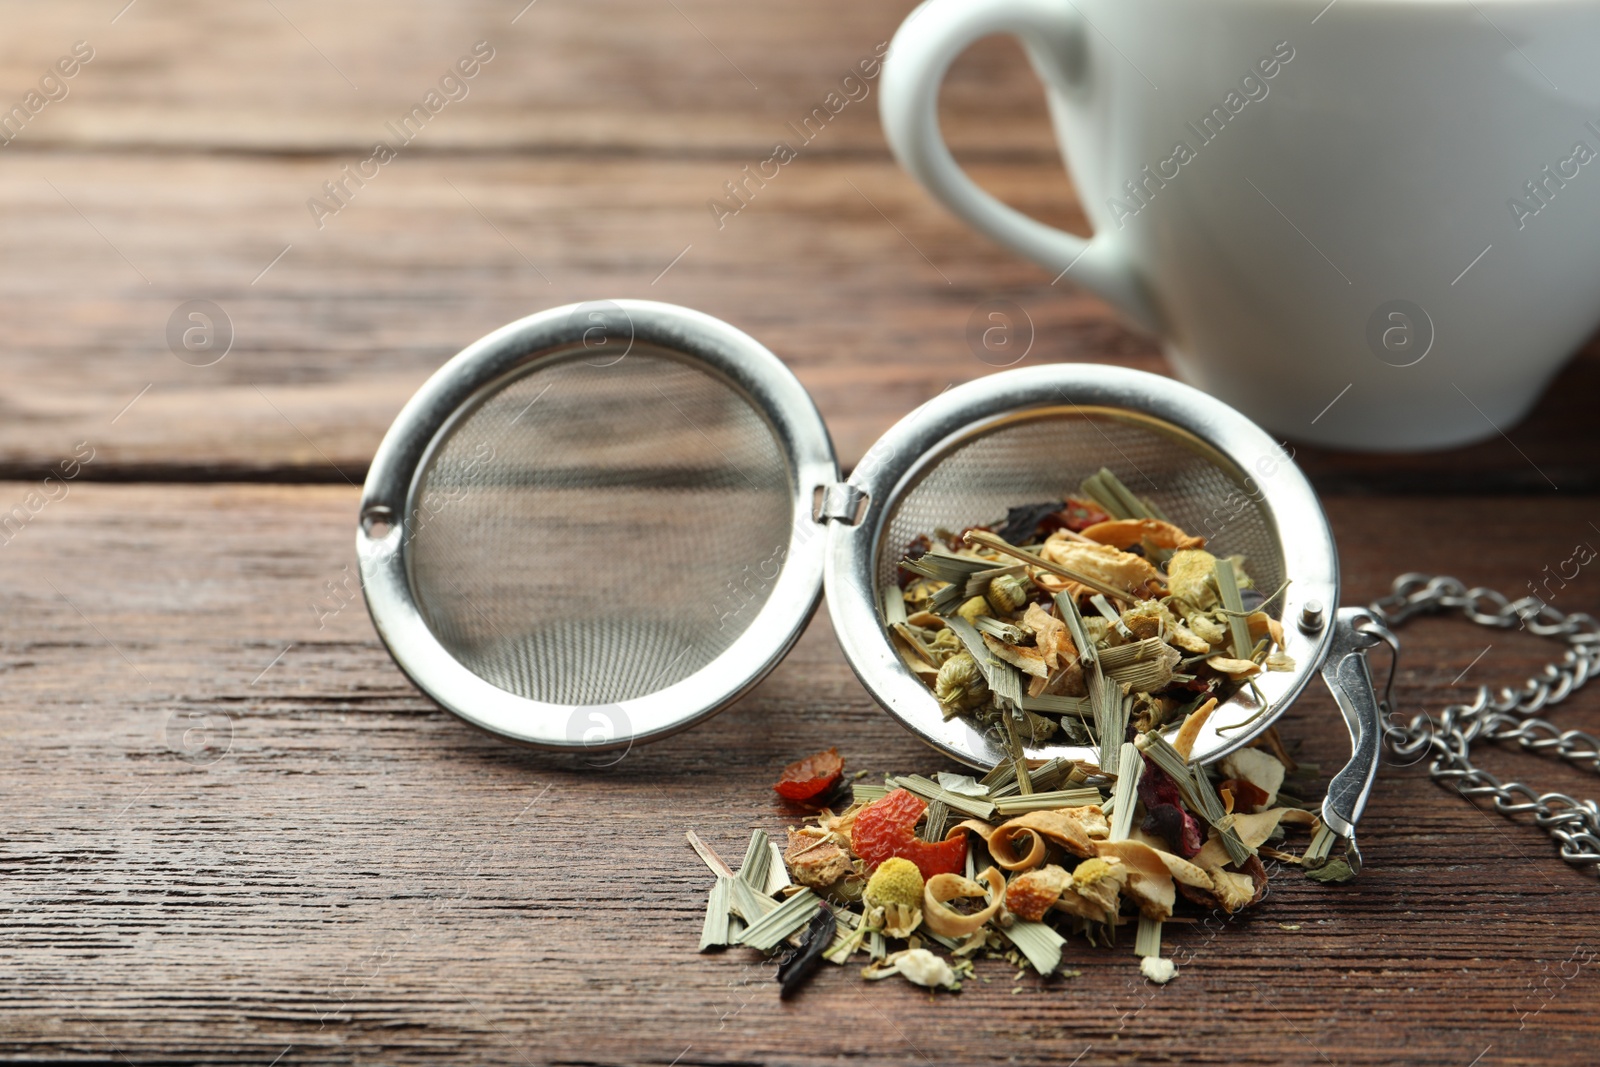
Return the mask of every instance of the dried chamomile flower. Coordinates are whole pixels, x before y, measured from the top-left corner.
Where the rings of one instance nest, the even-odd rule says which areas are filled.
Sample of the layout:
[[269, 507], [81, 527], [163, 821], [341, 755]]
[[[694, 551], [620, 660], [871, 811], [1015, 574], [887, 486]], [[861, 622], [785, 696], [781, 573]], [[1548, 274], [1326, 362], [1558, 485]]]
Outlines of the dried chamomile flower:
[[1153, 956], [1148, 956], [1141, 959], [1140, 965], [1141, 973], [1152, 982], [1163, 985], [1171, 981], [1177, 974], [1176, 966], [1170, 959]]
[[935, 696], [941, 704], [958, 711], [971, 710], [988, 700], [989, 690], [979, 665], [970, 653], [962, 652], [950, 658], [940, 667], [935, 683]]
[[990, 581], [987, 592], [988, 603], [999, 613], [1009, 615], [1020, 611], [1027, 602], [1030, 595], [1030, 586], [1025, 580], [1015, 575], [1003, 574]]
[[1210, 553], [1201, 549], [1186, 549], [1175, 552], [1167, 565], [1168, 590], [1174, 599], [1182, 601], [1188, 609], [1204, 611], [1217, 605], [1217, 594], [1212, 579], [1215, 569], [1216, 558]]
[[862, 971], [863, 977], [873, 981], [899, 974], [915, 984], [926, 987], [959, 990], [960, 982], [949, 964], [926, 949], [917, 948], [904, 950], [890, 955], [878, 964], [870, 965]]
[[975, 625], [976, 618], [984, 616], [990, 616], [992, 612], [989, 602], [984, 596], [974, 596], [963, 603], [957, 610], [958, 616]]
[[883, 910], [882, 930], [887, 936], [901, 938], [909, 936], [922, 922], [921, 904], [924, 880], [916, 864], [907, 859], [894, 856], [880, 864], [868, 882], [862, 899], [869, 907]]

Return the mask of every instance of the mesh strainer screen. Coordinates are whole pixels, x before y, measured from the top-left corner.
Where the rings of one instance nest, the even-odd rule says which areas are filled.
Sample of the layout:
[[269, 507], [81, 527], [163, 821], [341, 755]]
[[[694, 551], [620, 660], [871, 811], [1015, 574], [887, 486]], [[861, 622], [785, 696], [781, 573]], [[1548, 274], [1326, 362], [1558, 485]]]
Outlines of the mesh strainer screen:
[[727, 649], [766, 600], [790, 540], [794, 504], [789, 467], [769, 424], [740, 392], [716, 376], [637, 344], [625, 357], [604, 367], [596, 356], [544, 364], [502, 385], [449, 429], [418, 479], [410, 513], [408, 561], [415, 598], [430, 629], [457, 660], [480, 677], [518, 696], [556, 704], [600, 704], [644, 696], [687, 678]]
[[[1003, 518], [1010, 507], [1076, 495], [1081, 480], [1106, 466], [1137, 494], [1151, 500], [1178, 526], [1207, 540], [1207, 549], [1219, 555], [1244, 554], [1247, 572], [1260, 592], [1271, 593], [1283, 580], [1283, 562], [1272, 520], [1236, 479], [1179, 437], [1140, 422], [1067, 408], [1004, 424], [956, 446], [899, 498], [878, 545], [877, 588], [894, 581], [898, 559], [912, 538], [940, 527], [956, 531]], [[1276, 616], [1281, 599], [1266, 609]]]

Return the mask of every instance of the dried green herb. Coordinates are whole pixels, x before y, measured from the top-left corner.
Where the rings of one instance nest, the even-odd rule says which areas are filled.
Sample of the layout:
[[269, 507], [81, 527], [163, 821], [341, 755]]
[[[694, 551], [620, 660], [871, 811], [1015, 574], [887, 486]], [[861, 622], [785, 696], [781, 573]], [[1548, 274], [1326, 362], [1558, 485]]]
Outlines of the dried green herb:
[[[865, 824], [861, 805], [839, 815], [825, 810], [810, 817], [815, 825], [791, 834], [791, 850], [808, 840], [825, 841], [854, 864], [840, 881], [826, 885], [789, 886], [790, 869], [763, 832], [753, 832], [740, 873], [734, 876], [703, 841], [689, 836], [709, 868], [717, 873], [700, 938], [702, 952], [731, 942], [772, 954], [794, 945], [780, 965], [780, 991], [793, 991], [820, 959], [844, 965], [860, 951], [877, 963], [864, 977], [899, 974], [953, 988], [973, 973], [974, 959], [1005, 959], [1044, 974], [1059, 973], [1068, 936], [1081, 935], [1092, 945], [1116, 944], [1118, 925], [1140, 917], [1134, 948], [1152, 982], [1172, 978], [1171, 962], [1160, 960], [1162, 924], [1141, 918], [1154, 897], [1140, 897], [1133, 883], [1116, 880], [1108, 898], [1104, 880], [1131, 857], [1129, 836], [1152, 775], [1168, 796], [1151, 795], [1151, 804], [1184, 802], [1211, 828], [1230, 834], [1209, 780], [1157, 735], [1144, 735], [1144, 743], [1159, 771], [1145, 769], [1144, 752], [1132, 743], [1119, 743], [1106, 768], [1117, 776], [1113, 797], [1107, 798], [1087, 763], [1057, 757], [1035, 766], [1003, 761], [980, 780], [949, 772], [891, 777], [885, 787], [858, 787], [876, 796], [890, 786], [928, 799], [922, 832], [884, 862], [900, 864], [898, 897], [862, 893], [868, 870], [851, 850], [856, 829]], [[917, 856], [950, 870], [950, 854], [933, 861], [932, 839], [948, 843], [947, 831], [965, 843], [965, 886], [947, 881], [937, 890], [920, 880]], [[1349, 875], [1341, 861], [1329, 861], [1320, 879], [1336, 881]], [[1103, 920], [1081, 918], [1085, 900], [1110, 909]], [[989, 850], [990, 835], [1005, 832], [1013, 819], [1004, 849]], [[953, 814], [970, 815], [971, 824], [949, 828]], [[930, 953], [923, 945], [952, 954], [949, 963]], [[1008, 875], [999, 873], [994, 856], [1005, 856]], [[1061, 894], [1082, 894], [1069, 910]], [[1039, 788], [1030, 795], [1021, 791], [1029, 778]]]
[[1141, 917], [1138, 924], [1134, 949], [1135, 955], [1141, 957], [1159, 957], [1161, 953], [1162, 921]]
[[1239, 838], [1236, 832], [1226, 825], [1220, 825], [1227, 815], [1204, 769], [1190, 764], [1158, 733], [1148, 733], [1144, 735], [1146, 743], [1144, 750], [1176, 784], [1190, 813], [1202, 819], [1216, 829], [1224, 847], [1235, 864], [1244, 864], [1253, 853]]
[[731, 943], [729, 928], [729, 893], [728, 886], [732, 879], [719, 876], [710, 893], [700, 943], [700, 951], [704, 952], [711, 948], [724, 946]]
[[1319, 867], [1308, 869], [1304, 872], [1306, 878], [1324, 884], [1345, 884], [1356, 878], [1356, 873], [1344, 857], [1334, 857]]
[[1137, 785], [1143, 773], [1144, 765], [1143, 756], [1133, 743], [1125, 742], [1121, 747], [1117, 771], [1117, 779], [1112, 800], [1115, 813], [1111, 821], [1110, 840], [1115, 841], [1125, 840], [1131, 831], [1137, 796]]
[[803, 887], [750, 925], [740, 938], [740, 943], [762, 950], [774, 949], [780, 942], [805, 926], [822, 906], [822, 902], [810, 888]]
[[755, 889], [765, 891], [771, 860], [771, 852], [768, 847], [769, 837], [764, 830], [757, 828], [752, 832], [738, 877]]
[[1066, 939], [1050, 926], [1042, 922], [1017, 919], [1011, 925], [999, 927], [1000, 933], [1018, 949], [1041, 976], [1046, 976], [1056, 972], [1061, 963]]
[[983, 798], [947, 790], [937, 782], [920, 775], [909, 775], [890, 778], [888, 783], [895, 788], [904, 788], [930, 802], [939, 801], [949, 809], [971, 817], [988, 820], [995, 812], [995, 805]]
[[1215, 561], [1215, 574], [1218, 593], [1226, 613], [1232, 640], [1232, 649], [1236, 658], [1247, 659], [1251, 657], [1252, 645], [1249, 636], [1249, 630], [1232, 560], [1218, 557]]
[[1078, 789], [1057, 790], [1000, 798], [993, 803], [997, 814], [1003, 817], [1009, 817], [1033, 811], [1054, 810], [1102, 803], [1103, 797], [1098, 789], [1090, 787]]

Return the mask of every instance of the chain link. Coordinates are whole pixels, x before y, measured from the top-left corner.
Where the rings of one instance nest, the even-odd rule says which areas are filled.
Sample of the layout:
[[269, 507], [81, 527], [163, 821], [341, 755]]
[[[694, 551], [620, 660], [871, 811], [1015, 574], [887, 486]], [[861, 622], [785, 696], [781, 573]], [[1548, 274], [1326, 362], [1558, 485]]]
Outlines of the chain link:
[[1497, 810], [1508, 817], [1527, 814], [1554, 839], [1565, 862], [1578, 866], [1600, 866], [1600, 808], [1593, 799], [1578, 800], [1561, 793], [1540, 793], [1520, 782], [1503, 782], [1471, 761], [1475, 741], [1515, 742], [1527, 751], [1551, 755], [1600, 773], [1600, 739], [1579, 730], [1563, 730], [1535, 714], [1564, 700], [1600, 671], [1600, 624], [1586, 613], [1563, 614], [1534, 595], [1513, 601], [1490, 589], [1466, 587], [1456, 578], [1409, 573], [1395, 579], [1391, 593], [1369, 605], [1379, 624], [1375, 631], [1398, 653], [1398, 644], [1386, 628], [1399, 626], [1417, 615], [1457, 611], [1478, 625], [1499, 629], [1523, 628], [1535, 635], [1559, 639], [1566, 647], [1561, 656], [1517, 689], [1506, 687], [1493, 694], [1488, 686], [1479, 686], [1473, 702], [1448, 705], [1437, 718], [1422, 712], [1403, 724], [1393, 712], [1392, 694], [1387, 688], [1383, 702], [1385, 741], [1401, 759], [1433, 756], [1429, 774], [1435, 781], [1450, 785], [1468, 799], [1489, 798]]

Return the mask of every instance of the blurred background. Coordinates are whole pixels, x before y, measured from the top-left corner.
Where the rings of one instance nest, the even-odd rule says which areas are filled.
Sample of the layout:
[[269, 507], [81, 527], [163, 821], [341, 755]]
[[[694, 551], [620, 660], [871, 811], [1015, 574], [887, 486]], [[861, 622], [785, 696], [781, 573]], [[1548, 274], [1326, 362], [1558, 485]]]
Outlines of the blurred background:
[[[1025, 361], [1099, 360], [1164, 371], [1155, 341], [1120, 324], [1103, 305], [960, 225], [892, 163], [879, 130], [875, 57], [913, 4], [906, 2], [731, 3], [724, 0], [513, 0], [451, 4], [69, 0], [48, 5], [8, 4], [0, 59], [1, 103], [25, 108], [0, 150], [0, 264], [5, 346], [0, 401], [0, 473], [33, 474], [91, 439], [96, 456], [82, 476], [357, 481], [395, 411], [435, 367], [469, 341], [530, 311], [571, 301], [626, 296], [681, 302], [733, 322], [784, 357], [819, 403], [847, 468], [890, 423], [935, 393], [1006, 363], [971, 338], [986, 301], [1009, 301]], [[1083, 233], [1086, 227], [1053, 145], [1040, 89], [1014, 40], [993, 38], [959, 58], [943, 95], [944, 130], [961, 161], [992, 191], [1038, 218]], [[1498, 437], [1459, 456], [1384, 460], [1302, 454], [1319, 487], [1534, 488], [1545, 484], [1532, 464], [1566, 489], [1595, 483], [1595, 469], [1562, 445], [1600, 379], [1592, 353], [1571, 365], [1534, 418], [1511, 434], [1532, 465]], [[93, 53], [69, 79], [55, 67], [77, 47]], [[455, 67], [477, 47], [488, 59], [467, 79]], [[768, 164], [779, 141], [794, 149], [793, 159]]]

